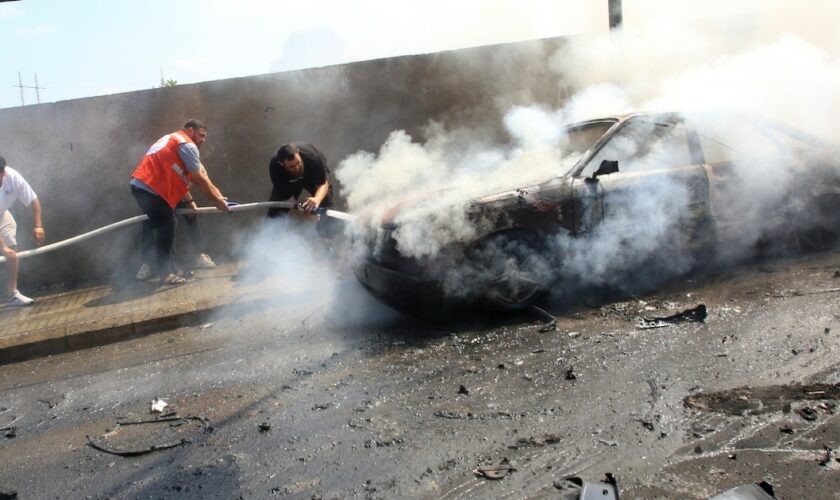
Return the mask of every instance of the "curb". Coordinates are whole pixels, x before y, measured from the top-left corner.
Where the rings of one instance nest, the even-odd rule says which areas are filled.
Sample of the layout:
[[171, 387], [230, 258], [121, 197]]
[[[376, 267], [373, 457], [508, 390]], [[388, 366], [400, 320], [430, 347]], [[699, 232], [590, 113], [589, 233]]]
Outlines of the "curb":
[[[5, 345], [0, 345], [0, 366], [88, 348], [164, 332], [183, 327], [196, 326], [206, 322], [211, 318], [215, 319], [264, 311], [280, 305], [275, 297], [264, 297], [243, 301], [235, 301], [228, 303], [211, 303], [199, 304], [187, 311], [171, 313], [121, 324], [114, 324], [106, 326], [95, 326], [93, 321], [82, 325], [59, 326], [39, 331], [36, 335], [29, 333], [3, 340]], [[228, 308], [228, 314], [219, 313]]]

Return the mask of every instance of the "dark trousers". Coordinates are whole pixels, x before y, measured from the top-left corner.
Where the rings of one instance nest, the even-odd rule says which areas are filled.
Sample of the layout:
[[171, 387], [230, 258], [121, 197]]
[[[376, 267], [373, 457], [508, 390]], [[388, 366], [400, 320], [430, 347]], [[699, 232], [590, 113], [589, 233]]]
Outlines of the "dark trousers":
[[[173, 244], [176, 224], [174, 211], [163, 198], [150, 192], [132, 185], [131, 192], [139, 207], [149, 218], [142, 223], [141, 244], [141, 254], [144, 262], [149, 263], [158, 275], [165, 275], [174, 271], [173, 262]], [[152, 258], [154, 249], [154, 261]]]
[[[202, 233], [199, 221], [199, 218], [197, 214], [182, 214], [182, 217], [185, 223], [189, 239], [195, 256], [206, 252], [205, 244]], [[189, 203], [185, 202], [182, 200], [176, 205], [176, 209], [189, 208]]]

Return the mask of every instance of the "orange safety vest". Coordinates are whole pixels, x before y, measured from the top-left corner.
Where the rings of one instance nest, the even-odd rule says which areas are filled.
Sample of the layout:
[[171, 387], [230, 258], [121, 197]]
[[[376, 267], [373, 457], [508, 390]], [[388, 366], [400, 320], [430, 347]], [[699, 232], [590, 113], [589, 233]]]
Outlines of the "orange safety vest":
[[188, 190], [191, 182], [191, 174], [186, 168], [178, 153], [179, 145], [188, 142], [194, 142], [182, 131], [176, 131], [161, 138], [151, 146], [131, 176], [144, 183], [152, 189], [174, 209], [179, 201], [184, 197]]

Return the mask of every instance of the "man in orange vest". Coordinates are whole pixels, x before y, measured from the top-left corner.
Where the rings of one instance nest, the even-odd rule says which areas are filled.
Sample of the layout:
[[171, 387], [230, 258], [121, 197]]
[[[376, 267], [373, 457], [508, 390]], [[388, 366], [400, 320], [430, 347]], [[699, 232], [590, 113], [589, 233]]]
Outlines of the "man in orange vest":
[[[199, 149], [206, 139], [207, 128], [200, 120], [190, 119], [181, 130], [165, 135], [151, 146], [135, 170], [130, 181], [131, 192], [141, 210], [150, 218], [142, 223], [141, 250], [144, 262], [137, 274], [137, 279], [149, 279], [153, 273], [148, 263], [154, 262], [162, 282], [172, 284], [184, 283], [186, 279], [177, 275], [172, 260], [172, 254], [175, 229], [175, 209], [179, 201], [184, 201], [197, 208], [188, 190], [193, 181], [213, 202], [220, 211], [229, 212], [226, 199], [212, 182], [200, 162]], [[151, 259], [153, 247], [156, 251], [156, 259]]]

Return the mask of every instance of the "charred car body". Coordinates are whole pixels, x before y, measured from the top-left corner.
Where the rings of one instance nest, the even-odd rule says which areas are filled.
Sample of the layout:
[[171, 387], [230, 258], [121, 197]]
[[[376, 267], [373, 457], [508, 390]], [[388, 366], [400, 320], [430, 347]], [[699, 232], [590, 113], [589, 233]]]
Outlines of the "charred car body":
[[[508, 309], [523, 309], [555, 285], [583, 281], [598, 285], [615, 285], [625, 280], [647, 279], [652, 281], [688, 271], [708, 259], [738, 259], [762, 243], [788, 241], [810, 246], [831, 244], [839, 218], [836, 214], [840, 201], [840, 174], [837, 146], [782, 125], [740, 116], [708, 114], [638, 113], [581, 122], [567, 127], [560, 145], [564, 162], [557, 175], [542, 182], [455, 203], [446, 208], [432, 207], [424, 202], [405, 203], [358, 230], [353, 242], [357, 249], [354, 271], [359, 281], [376, 297], [404, 312], [437, 311], [443, 305], [482, 302]], [[471, 227], [466, 235], [454, 236], [423, 255], [405, 250], [400, 240], [407, 228], [417, 224], [452, 223], [438, 213], [455, 214]]]

